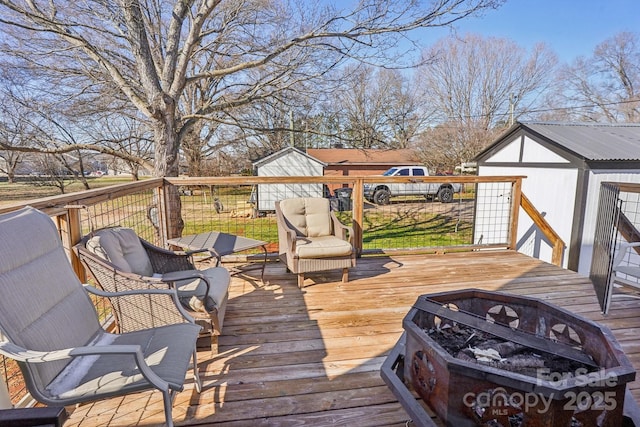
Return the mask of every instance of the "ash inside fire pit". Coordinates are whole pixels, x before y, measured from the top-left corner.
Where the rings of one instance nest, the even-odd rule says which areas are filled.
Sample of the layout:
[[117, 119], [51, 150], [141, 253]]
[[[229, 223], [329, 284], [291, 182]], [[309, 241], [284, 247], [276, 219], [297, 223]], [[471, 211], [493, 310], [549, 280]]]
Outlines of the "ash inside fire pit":
[[597, 370], [597, 368], [553, 354], [530, 349], [529, 347], [503, 339], [467, 326], [455, 324], [444, 324], [439, 327], [426, 330], [429, 336], [452, 356], [465, 361], [474, 362], [534, 377], [538, 376], [541, 369], [546, 369], [550, 372], [559, 373], [564, 373], [569, 376], [576, 372], [588, 373]]
[[519, 426], [554, 427], [619, 427], [623, 425], [623, 410], [626, 384], [635, 379], [635, 370], [607, 328], [538, 299], [473, 289], [421, 295], [402, 321], [406, 338], [393, 349], [402, 355], [400, 385], [386, 369], [383, 376], [413, 418], [421, 427], [432, 426], [416, 403], [413, 391], [430, 407], [447, 426], [465, 427], [488, 426], [514, 427]]

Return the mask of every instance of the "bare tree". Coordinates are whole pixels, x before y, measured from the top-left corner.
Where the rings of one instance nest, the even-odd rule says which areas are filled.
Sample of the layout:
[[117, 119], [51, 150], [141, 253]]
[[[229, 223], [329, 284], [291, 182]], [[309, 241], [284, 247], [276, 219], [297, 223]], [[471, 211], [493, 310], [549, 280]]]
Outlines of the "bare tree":
[[495, 131], [529, 112], [540, 108], [545, 92], [553, 82], [553, 73], [558, 60], [554, 54], [542, 44], [536, 45], [530, 53], [508, 39], [486, 38], [475, 35], [467, 35], [462, 38], [449, 37], [438, 42], [424, 54], [426, 63], [419, 71], [419, 84], [424, 96], [432, 102], [431, 110], [440, 113], [435, 118], [438, 127], [422, 135], [420, 144], [422, 153], [440, 157], [432, 160], [442, 168], [451, 169], [459, 163], [468, 161], [495, 136]]
[[61, 194], [65, 194], [68, 182], [73, 179], [68, 164], [63, 163], [65, 155], [43, 154], [38, 153], [34, 155], [34, 162], [37, 168], [41, 173], [36, 177], [32, 177], [30, 181], [29, 181], [31, 185], [39, 187], [44, 186], [58, 188]]
[[[27, 125], [21, 116], [14, 111], [11, 104], [7, 103], [3, 103], [0, 107], [0, 140], [2, 144], [8, 147], [26, 146], [29, 136]], [[9, 184], [15, 182], [16, 171], [23, 159], [24, 153], [9, 149], [0, 149], [0, 171], [7, 175]]]
[[[308, 63], [328, 63], [332, 66], [348, 58], [379, 60], [387, 46], [414, 29], [447, 25], [485, 8], [498, 6], [503, 0], [441, 0], [430, 2], [372, 0], [357, 2], [352, 10], [338, 10], [323, 3], [316, 5], [305, 1], [223, 0], [176, 0], [172, 2], [133, 0], [106, 2], [89, 0], [80, 2], [56, 1], [0, 0], [4, 39], [0, 48], [3, 53], [27, 62], [32, 67], [58, 71], [63, 74], [83, 76], [106, 93], [116, 90], [146, 118], [154, 134], [154, 176], [176, 176], [179, 171], [179, 151], [182, 138], [198, 121], [255, 101], [276, 96], [284, 88], [291, 88], [298, 82], [322, 76], [323, 70], [308, 69]], [[180, 107], [186, 88], [214, 80], [216, 92], [194, 112], [182, 115]], [[170, 237], [181, 233], [179, 197], [175, 191], [171, 196], [175, 208], [169, 213]], [[91, 148], [85, 146], [65, 149]]]
[[375, 70], [369, 66], [361, 66], [354, 69], [346, 68], [344, 72], [344, 91], [340, 93], [337, 103], [340, 107], [345, 136], [350, 142], [352, 147], [368, 149], [383, 146], [386, 142], [382, 131], [384, 116], [383, 112], [385, 97], [374, 84]]
[[332, 91], [328, 109], [332, 114], [324, 118], [328, 120], [337, 120], [340, 129], [338, 133], [342, 143], [357, 148], [408, 148], [417, 132], [429, 117], [422, 105], [424, 101], [416, 92], [408, 77], [399, 70], [372, 67], [372, 66], [361, 65], [345, 68], [342, 73], [340, 90]]
[[123, 169], [129, 172], [133, 180], [138, 180], [141, 168], [152, 170], [153, 158], [153, 137], [149, 129], [142, 119], [135, 117], [135, 112], [130, 112], [131, 115], [110, 111], [106, 109], [92, 115], [93, 121], [85, 126], [81, 131], [87, 140], [93, 141], [94, 144], [99, 144], [118, 154], [119, 169]]
[[397, 70], [382, 70], [378, 76], [378, 87], [380, 92], [385, 94], [386, 101], [384, 111], [386, 132], [389, 148], [410, 148], [413, 144], [415, 138], [418, 133], [431, 118], [433, 113], [427, 109], [427, 98], [422, 96], [416, 89], [416, 85]]
[[640, 41], [638, 33], [622, 32], [596, 46], [591, 57], [580, 57], [561, 70], [560, 77], [561, 83], [564, 87], [564, 103], [573, 113], [570, 117], [575, 120], [584, 121], [609, 122], [640, 122]]

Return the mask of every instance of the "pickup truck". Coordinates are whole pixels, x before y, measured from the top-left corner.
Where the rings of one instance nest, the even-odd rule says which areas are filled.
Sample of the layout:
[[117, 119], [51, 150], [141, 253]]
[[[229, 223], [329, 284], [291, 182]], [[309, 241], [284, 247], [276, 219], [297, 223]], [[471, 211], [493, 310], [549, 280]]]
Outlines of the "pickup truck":
[[391, 197], [402, 196], [410, 196], [421, 195], [428, 199], [432, 199], [436, 196], [441, 203], [449, 203], [453, 201], [454, 193], [460, 193], [462, 185], [458, 183], [433, 183], [421, 181], [422, 178], [429, 176], [428, 168], [421, 166], [399, 166], [393, 167], [383, 173], [383, 176], [399, 176], [412, 177], [409, 183], [368, 183], [364, 185], [364, 197], [369, 201], [381, 205], [385, 205], [389, 203]]

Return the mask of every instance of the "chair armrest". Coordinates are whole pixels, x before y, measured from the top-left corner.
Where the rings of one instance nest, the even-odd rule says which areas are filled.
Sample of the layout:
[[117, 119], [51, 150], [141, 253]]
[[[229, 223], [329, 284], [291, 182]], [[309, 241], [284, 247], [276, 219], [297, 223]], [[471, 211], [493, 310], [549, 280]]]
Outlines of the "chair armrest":
[[197, 249], [189, 250], [182, 252], [177, 252], [178, 254], [183, 253], [186, 255], [191, 256], [194, 254], [199, 253], [205, 252], [210, 253], [212, 249], [208, 248], [200, 248], [202, 249]]
[[343, 240], [349, 241], [353, 245], [353, 238], [354, 234], [353, 227], [348, 225], [343, 224], [337, 217], [332, 210], [330, 214], [332, 219], [334, 228], [334, 234]]
[[640, 242], [637, 242], [625, 243], [624, 242], [620, 244], [619, 252], [616, 255], [614, 259], [613, 266], [614, 271], [616, 269], [615, 268], [619, 266], [623, 261], [626, 254], [629, 249], [634, 247], [638, 247], [640, 246]]
[[83, 284], [84, 289], [88, 292], [97, 296], [108, 298], [132, 296], [145, 295], [169, 295], [181, 316], [189, 323], [195, 323], [195, 319], [187, 312], [179, 301], [177, 291], [175, 288], [163, 289], [141, 289], [112, 292], [105, 291], [94, 287], [88, 284]]
[[183, 270], [179, 271], [175, 271], [166, 273], [162, 275], [161, 280], [165, 282], [174, 282], [178, 281], [199, 278], [205, 280], [207, 280], [205, 276], [201, 271], [197, 270]]
[[[209, 280], [203, 272], [199, 270], [184, 270], [180, 271], [175, 271], [163, 274], [161, 278], [162, 281], [168, 283], [173, 288], [178, 288], [175, 286], [175, 282], [183, 280], [198, 279], [202, 280], [206, 284], [206, 289], [205, 296], [208, 296], [210, 293], [211, 285]], [[206, 304], [203, 304], [203, 309], [207, 312]]]
[[296, 249], [297, 233], [293, 229], [288, 226], [283, 214], [277, 206], [275, 211], [278, 231], [279, 242], [285, 241], [286, 243], [287, 252], [294, 254]]
[[91, 355], [116, 355], [129, 354], [133, 356], [140, 371], [145, 378], [151, 383], [162, 390], [168, 390], [169, 386], [167, 382], [154, 373], [152, 369], [146, 364], [142, 350], [139, 345], [107, 345], [85, 346], [69, 348], [45, 352], [25, 349], [13, 343], [4, 341], [0, 343], [0, 353], [19, 362], [30, 363], [42, 363], [73, 358], [75, 357]]
[[80, 356], [106, 354], [135, 354], [139, 351], [142, 356], [140, 345], [103, 345], [75, 347], [50, 351], [39, 351], [27, 349], [10, 342], [4, 341], [0, 343], [0, 353], [19, 362], [30, 363], [44, 363], [54, 361], [69, 359]]

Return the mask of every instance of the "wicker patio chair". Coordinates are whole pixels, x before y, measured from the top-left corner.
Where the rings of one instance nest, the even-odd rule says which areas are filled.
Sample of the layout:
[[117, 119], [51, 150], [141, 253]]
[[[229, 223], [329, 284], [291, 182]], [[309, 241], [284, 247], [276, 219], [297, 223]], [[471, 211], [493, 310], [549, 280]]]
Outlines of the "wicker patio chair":
[[342, 280], [345, 284], [348, 280], [348, 269], [355, 266], [356, 260], [352, 242], [353, 236], [353, 228], [342, 224], [330, 208], [330, 201], [325, 198], [293, 198], [275, 202], [276, 219], [278, 228], [279, 246], [279, 257], [291, 272], [297, 274], [299, 287], [303, 287], [304, 273], [336, 269], [342, 269]]
[[3, 339], [0, 343], [0, 353], [17, 361], [24, 377], [27, 389], [36, 400], [51, 406], [64, 406], [118, 396], [149, 389], [158, 389], [163, 395], [166, 423], [172, 427], [172, 402], [175, 394], [183, 389], [186, 372], [192, 362], [197, 392], [202, 388], [197, 370], [196, 342], [200, 328], [185, 312], [181, 323], [117, 334], [108, 333], [101, 326], [94, 306], [87, 292], [109, 298], [123, 299], [144, 294], [143, 299], [165, 299], [181, 310], [176, 289], [156, 289], [108, 293], [87, 285], [83, 287], [71, 266], [54, 223], [47, 215], [35, 209], [29, 207], [0, 216], [0, 331]]
[[[203, 327], [198, 346], [203, 347], [211, 346], [211, 336], [221, 334], [227, 304], [230, 275], [225, 267], [215, 267], [199, 270], [193, 264], [191, 252], [175, 252], [160, 248], [138, 237], [131, 228], [114, 227], [97, 230], [90, 233], [74, 246], [74, 250], [88, 271], [100, 287], [107, 291], [117, 292], [122, 290], [155, 288], [159, 289], [176, 288], [180, 301], [189, 314], [196, 319], [196, 323]], [[163, 307], [156, 305], [143, 311], [136, 305], [124, 305], [114, 306], [114, 312], [120, 332], [143, 326], [151, 327], [174, 322], [179, 313], [172, 307]]]

